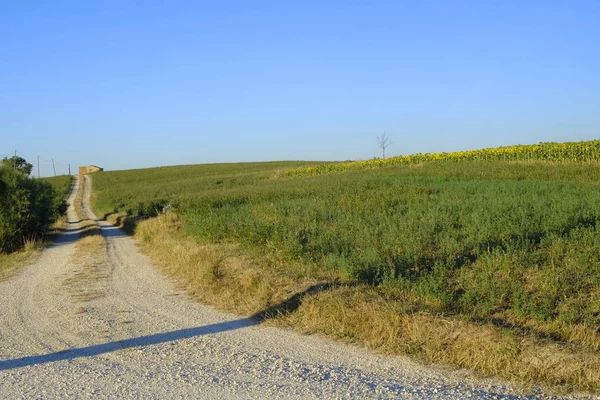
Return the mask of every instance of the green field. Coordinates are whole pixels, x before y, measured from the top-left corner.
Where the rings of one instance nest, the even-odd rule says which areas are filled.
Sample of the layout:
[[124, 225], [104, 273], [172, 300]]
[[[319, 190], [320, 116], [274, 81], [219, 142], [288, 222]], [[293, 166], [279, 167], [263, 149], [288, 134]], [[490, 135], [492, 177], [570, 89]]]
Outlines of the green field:
[[169, 203], [184, 223], [185, 231], [200, 244], [236, 243], [249, 255], [270, 259], [271, 274], [359, 284], [370, 290], [375, 290], [382, 299], [405, 302], [404, 312], [437, 316], [497, 327], [511, 335], [528, 335], [593, 352], [600, 350], [600, 173], [600, 163], [490, 160], [460, 162], [440, 161], [409, 165], [394, 165], [371, 169], [357, 169], [315, 176], [282, 176], [281, 171], [309, 165], [305, 163], [268, 163], [201, 165], [96, 173], [92, 175], [96, 210], [99, 215], [124, 212], [131, 215], [153, 216]]
[[600, 304], [600, 234], [596, 227], [600, 217], [600, 166], [591, 165], [496, 162], [469, 162], [461, 164], [431, 163], [416, 168], [398, 167], [297, 179], [268, 179], [282, 164], [191, 166], [94, 174], [94, 187], [97, 195], [96, 208], [103, 212], [125, 211], [146, 214], [171, 202], [182, 215], [188, 232], [202, 242], [236, 241], [245, 246], [272, 253], [286, 261], [300, 261], [338, 272], [344, 278], [400, 287], [414, 292], [423, 299], [423, 306], [443, 313], [459, 313], [478, 318], [492, 318], [508, 314], [513, 318], [567, 324], [584, 324], [592, 328], [598, 327]]
[[64, 194], [66, 197], [69, 193], [71, 188], [73, 177], [69, 175], [59, 175], [61, 176], [43, 178], [43, 180], [49, 182], [58, 192]]

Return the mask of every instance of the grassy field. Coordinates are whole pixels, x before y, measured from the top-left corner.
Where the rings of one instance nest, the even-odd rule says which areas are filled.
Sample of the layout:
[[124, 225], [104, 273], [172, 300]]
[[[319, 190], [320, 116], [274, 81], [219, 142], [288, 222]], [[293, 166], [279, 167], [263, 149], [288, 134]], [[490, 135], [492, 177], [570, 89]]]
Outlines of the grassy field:
[[53, 185], [54, 188], [59, 192], [67, 196], [69, 193], [72, 185], [73, 177], [69, 175], [59, 175], [61, 176], [42, 178], [46, 181]]
[[157, 215], [169, 203], [173, 212], [138, 224], [135, 230], [149, 253], [169, 270], [199, 299], [233, 311], [267, 317], [279, 313], [277, 323], [290, 325], [306, 333], [318, 332], [393, 353], [413, 354], [422, 359], [464, 367], [525, 382], [596, 391], [600, 389], [600, 235], [600, 165], [594, 162], [513, 160], [467, 160], [460, 162], [444, 160], [404, 165], [383, 165], [375, 169], [354, 168], [316, 175], [283, 172], [309, 168], [308, 163], [271, 163], [204, 165], [93, 173], [95, 209], [98, 215], [121, 214], [144, 217]]

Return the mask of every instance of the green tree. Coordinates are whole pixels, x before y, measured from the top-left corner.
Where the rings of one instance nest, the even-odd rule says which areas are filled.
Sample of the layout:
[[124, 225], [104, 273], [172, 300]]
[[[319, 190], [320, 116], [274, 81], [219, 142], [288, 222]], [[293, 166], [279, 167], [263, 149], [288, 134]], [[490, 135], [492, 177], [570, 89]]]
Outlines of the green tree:
[[12, 168], [26, 175], [30, 175], [33, 168], [33, 164], [29, 163], [23, 158], [19, 156], [13, 156], [9, 158], [4, 157], [2, 161], [2, 165], [9, 168]]
[[29, 178], [26, 173], [27, 165], [26, 161], [20, 164], [21, 169], [17, 169], [3, 161], [0, 165], [0, 251], [10, 251], [19, 247], [27, 240], [38, 238], [46, 232], [49, 227], [58, 217], [66, 212], [67, 204], [59, 193], [49, 183], [42, 180]]

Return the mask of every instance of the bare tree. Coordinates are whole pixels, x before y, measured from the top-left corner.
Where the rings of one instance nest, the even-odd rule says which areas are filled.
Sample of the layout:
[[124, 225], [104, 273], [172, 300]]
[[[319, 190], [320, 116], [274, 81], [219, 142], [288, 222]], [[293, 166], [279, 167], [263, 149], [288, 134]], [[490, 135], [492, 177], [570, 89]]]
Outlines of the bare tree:
[[381, 149], [382, 153], [382, 158], [385, 159], [385, 154], [386, 148], [393, 144], [390, 137], [384, 132], [382, 135], [377, 137], [378, 147]]

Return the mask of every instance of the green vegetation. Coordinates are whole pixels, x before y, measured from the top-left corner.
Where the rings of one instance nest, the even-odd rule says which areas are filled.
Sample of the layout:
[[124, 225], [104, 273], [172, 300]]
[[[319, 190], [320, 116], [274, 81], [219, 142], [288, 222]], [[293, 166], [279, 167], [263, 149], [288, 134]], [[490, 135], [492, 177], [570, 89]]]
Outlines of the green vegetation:
[[59, 192], [49, 183], [43, 180], [29, 178], [28, 175], [31, 170], [31, 165], [19, 157], [4, 159], [0, 167], [0, 252], [9, 252], [19, 249], [28, 242], [34, 241], [46, 233], [49, 227], [55, 222], [58, 217], [66, 212], [67, 205], [63, 198], [63, 193]]
[[[247, 247], [268, 252], [286, 262], [317, 264], [321, 269], [339, 272], [341, 277], [375, 284], [399, 287], [422, 299], [422, 308], [432, 312], [459, 313], [483, 320], [508, 315], [513, 320], [532, 320], [560, 325], [583, 324], [593, 329], [599, 326], [600, 294], [600, 258], [597, 254], [600, 236], [596, 226], [600, 218], [600, 167], [594, 165], [494, 162], [470, 162], [461, 164], [433, 163], [416, 168], [390, 167], [376, 171], [352, 171], [342, 175], [280, 180], [269, 179], [273, 169], [256, 165], [251, 173], [241, 166], [225, 175], [208, 167], [184, 167], [190, 172], [179, 175], [178, 168], [96, 174], [94, 180], [97, 195], [106, 205], [102, 211], [129, 210], [141, 215], [172, 202], [182, 215], [189, 233], [205, 243], [233, 240]], [[157, 179], [165, 177], [163, 185]]]
[[73, 177], [69, 175], [60, 175], [55, 177], [41, 178], [45, 181], [51, 184], [56, 191], [60, 194], [64, 196], [68, 195], [71, 189], [73, 182]]
[[167, 204], [186, 199], [194, 199], [206, 192], [224, 193], [233, 190], [242, 190], [261, 182], [269, 181], [271, 175], [293, 168], [310, 165], [308, 162], [271, 162], [269, 163], [249, 163], [192, 165], [155, 168], [114, 172], [102, 172], [92, 174], [94, 185], [94, 206], [99, 215], [124, 212], [130, 215], [142, 216], [155, 215]]
[[[288, 279], [336, 282], [332, 290], [307, 297], [300, 314], [288, 318], [307, 332], [322, 332], [395, 352], [412, 353], [429, 360], [446, 362], [525, 380], [537, 380], [598, 390], [598, 369], [600, 357], [600, 190], [600, 164], [574, 161], [478, 160], [460, 162], [445, 160], [419, 164], [382, 166], [376, 169], [349, 169], [338, 173], [313, 176], [287, 177], [280, 172], [306, 166], [277, 163], [206, 165], [96, 173], [93, 178], [97, 212], [106, 213], [127, 213], [140, 216], [155, 215], [167, 204], [171, 204], [188, 232], [200, 246], [235, 244], [262, 266], [258, 273], [265, 281], [271, 276]], [[561, 365], [571, 362], [568, 372], [555, 368], [551, 361], [530, 361], [548, 339], [561, 348], [553, 354], [586, 354], [597, 358], [583, 362], [572, 356], [561, 359]], [[448, 344], [448, 337], [458, 344], [461, 331], [473, 336], [459, 351]], [[218, 259], [213, 266], [215, 278], [225, 274]], [[476, 357], [466, 348], [478, 340], [480, 350]], [[402, 333], [403, 327], [418, 325], [417, 334]], [[525, 343], [537, 343], [534, 351], [525, 349]], [[171, 220], [170, 233], [178, 229]], [[445, 330], [434, 335], [436, 325]], [[354, 314], [356, 321], [345, 319]], [[334, 322], [343, 314], [344, 321]]]

